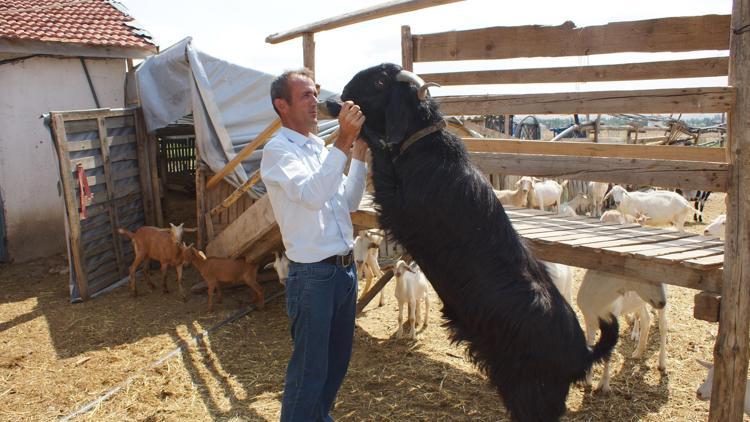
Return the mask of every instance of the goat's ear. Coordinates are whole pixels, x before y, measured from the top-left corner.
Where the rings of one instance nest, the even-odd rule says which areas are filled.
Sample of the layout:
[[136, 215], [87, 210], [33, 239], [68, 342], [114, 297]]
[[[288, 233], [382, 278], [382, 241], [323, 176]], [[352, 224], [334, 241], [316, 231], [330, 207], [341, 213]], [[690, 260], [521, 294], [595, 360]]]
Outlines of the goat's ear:
[[414, 95], [409, 85], [400, 83], [394, 85], [391, 91], [391, 97], [385, 113], [386, 137], [387, 144], [396, 144], [402, 142], [405, 138], [408, 127], [408, 123], [413, 116], [409, 112], [410, 108], [408, 104], [411, 99], [409, 95]]
[[176, 226], [170, 222], [169, 224], [171, 228], [177, 228], [177, 226]]
[[198, 251], [198, 255], [202, 258], [200, 259], [206, 260], [207, 258], [204, 252], [202, 251]]

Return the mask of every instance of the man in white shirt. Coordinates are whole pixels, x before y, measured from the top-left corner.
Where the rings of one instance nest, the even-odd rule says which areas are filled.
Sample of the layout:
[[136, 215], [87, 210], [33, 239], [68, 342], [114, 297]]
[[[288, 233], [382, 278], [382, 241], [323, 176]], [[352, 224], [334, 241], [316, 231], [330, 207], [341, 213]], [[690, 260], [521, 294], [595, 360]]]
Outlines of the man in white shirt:
[[[357, 279], [352, 257], [353, 231], [350, 214], [357, 209], [364, 192], [366, 172], [365, 157], [367, 145], [357, 137], [365, 118], [358, 107], [351, 102], [344, 103], [339, 118], [339, 136], [329, 151], [323, 141], [312, 133], [317, 126], [317, 90], [310, 71], [305, 69], [283, 73], [271, 85], [272, 102], [283, 126], [275, 137], [264, 146], [261, 164], [261, 176], [266, 186], [273, 210], [281, 231], [286, 253], [291, 262], [286, 287], [286, 310], [291, 322], [293, 352], [288, 364], [282, 401], [281, 421], [332, 421], [329, 411], [348, 368], [352, 347], [357, 291]], [[342, 174], [350, 151], [352, 158], [348, 175]]]

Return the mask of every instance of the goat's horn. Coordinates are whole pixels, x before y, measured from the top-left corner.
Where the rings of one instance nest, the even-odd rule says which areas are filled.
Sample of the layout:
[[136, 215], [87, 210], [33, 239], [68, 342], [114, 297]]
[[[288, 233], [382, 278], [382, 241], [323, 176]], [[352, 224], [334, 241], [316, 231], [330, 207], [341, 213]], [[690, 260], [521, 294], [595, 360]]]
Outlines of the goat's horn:
[[402, 82], [414, 83], [420, 89], [425, 83], [423, 79], [414, 73], [406, 70], [401, 70], [396, 76], [396, 80]]
[[433, 87], [441, 87], [441, 85], [437, 83], [433, 82], [428, 82], [419, 88], [418, 95], [418, 97], [420, 101], [424, 101], [426, 98], [428, 92], [428, 88]]

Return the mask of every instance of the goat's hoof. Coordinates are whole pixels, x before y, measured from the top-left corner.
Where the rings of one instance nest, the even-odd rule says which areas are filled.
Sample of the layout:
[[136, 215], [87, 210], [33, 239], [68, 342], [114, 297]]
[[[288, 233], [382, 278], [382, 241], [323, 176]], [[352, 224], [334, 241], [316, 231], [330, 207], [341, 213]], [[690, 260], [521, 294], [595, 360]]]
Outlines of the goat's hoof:
[[642, 357], [643, 353], [638, 351], [635, 351], [631, 356], [632, 359], [640, 359]]
[[602, 394], [607, 395], [611, 393], [611, 387], [608, 385], [601, 385], [597, 387], [595, 391], [600, 394]]
[[403, 332], [399, 330], [400, 331], [397, 331], [395, 335], [396, 335], [396, 338], [400, 338], [399, 339], [403, 337]]
[[661, 372], [666, 373], [666, 365], [659, 364], [657, 367], [657, 369]]

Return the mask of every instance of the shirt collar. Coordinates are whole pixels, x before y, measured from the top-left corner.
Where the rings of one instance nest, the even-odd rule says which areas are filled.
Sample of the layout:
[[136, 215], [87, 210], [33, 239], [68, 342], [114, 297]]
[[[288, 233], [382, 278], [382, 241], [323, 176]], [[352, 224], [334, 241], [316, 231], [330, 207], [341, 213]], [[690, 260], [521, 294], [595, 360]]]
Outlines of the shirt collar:
[[294, 130], [282, 126], [280, 130], [291, 142], [301, 147], [309, 142], [316, 145], [322, 149], [325, 145], [324, 141], [318, 137], [314, 135], [307, 137]]

